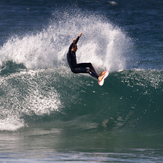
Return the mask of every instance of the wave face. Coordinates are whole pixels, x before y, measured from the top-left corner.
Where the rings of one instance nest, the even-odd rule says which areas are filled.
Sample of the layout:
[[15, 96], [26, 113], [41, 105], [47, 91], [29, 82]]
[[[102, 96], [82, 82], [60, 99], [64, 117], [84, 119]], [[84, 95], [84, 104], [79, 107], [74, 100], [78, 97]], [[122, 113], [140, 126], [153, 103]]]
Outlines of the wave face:
[[[42, 124], [47, 127], [52, 125], [62, 129], [66, 128], [87, 130], [98, 129], [103, 129], [110, 131], [139, 130], [143, 131], [152, 129], [157, 130], [162, 130], [162, 113], [161, 109], [163, 105], [161, 101], [163, 86], [163, 72], [151, 70], [133, 70], [130, 62], [134, 53], [132, 40], [119, 28], [105, 20], [105, 18], [79, 11], [75, 11], [75, 18], [73, 11], [69, 12], [62, 12], [58, 11], [53, 13], [53, 18], [46, 28], [39, 32], [34, 34], [32, 33], [21, 36], [14, 36], [7, 41], [0, 49], [0, 77], [0, 104], [0, 108], [1, 112], [0, 117], [0, 130], [17, 130], [21, 128], [33, 127], [37, 124]], [[78, 62], [92, 62], [99, 73], [106, 68], [110, 73], [103, 87], [99, 87], [96, 80], [85, 74], [75, 74], [71, 73], [66, 60], [66, 55], [68, 48], [71, 43], [73, 38], [77, 36], [81, 31], [84, 35], [79, 39], [77, 57]]]
[[[0, 95], [1, 93], [1, 115], [0, 130], [16, 130], [23, 127], [31, 127], [36, 124], [45, 123], [49, 126], [52, 122], [54, 128], [55, 125], [59, 127], [58, 124], [75, 129], [79, 128], [86, 129], [106, 129], [109, 131], [122, 131], [126, 130], [146, 131], [151, 130], [155, 131], [162, 130], [162, 117], [163, 113], [161, 108], [163, 107], [162, 101], [163, 89], [163, 72], [142, 70], [127, 70], [120, 72], [113, 72], [107, 78], [103, 87], [99, 87], [95, 80], [85, 75], [76, 75], [69, 73], [69, 70], [62, 68], [56, 68], [54, 69], [39, 70], [15, 73], [1, 78]], [[65, 73], [67, 70], [67, 76]]]

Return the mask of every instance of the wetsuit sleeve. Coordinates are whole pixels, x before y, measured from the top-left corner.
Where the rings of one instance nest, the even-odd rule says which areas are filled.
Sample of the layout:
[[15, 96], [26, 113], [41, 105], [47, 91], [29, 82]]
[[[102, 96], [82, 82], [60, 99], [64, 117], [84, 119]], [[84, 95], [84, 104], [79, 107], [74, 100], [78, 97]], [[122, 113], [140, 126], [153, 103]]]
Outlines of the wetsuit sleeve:
[[[76, 39], [75, 43], [76, 45], [80, 37], [78, 36]], [[73, 43], [72, 43], [69, 48], [69, 53], [71, 51]]]
[[78, 36], [76, 39], [75, 43], [76, 45], [80, 37]]

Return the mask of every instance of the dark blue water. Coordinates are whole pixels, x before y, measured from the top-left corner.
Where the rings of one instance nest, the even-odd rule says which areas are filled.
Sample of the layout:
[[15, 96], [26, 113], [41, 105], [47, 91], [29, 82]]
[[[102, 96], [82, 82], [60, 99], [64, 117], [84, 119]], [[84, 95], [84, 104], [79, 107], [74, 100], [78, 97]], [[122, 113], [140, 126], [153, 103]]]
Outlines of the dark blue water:
[[[17, 0], [13, 1], [0, 1], [0, 112], [0, 158], [2, 162], [66, 162], [162, 162], [163, 146], [162, 147], [163, 137], [163, 119], [162, 103], [163, 91], [163, 1], [145, 1], [139, 0], [127, 1], [92, 1], [80, 0], [68, 1], [64, 0], [56, 1], [30, 0], [26, 1]], [[99, 86], [96, 80], [86, 74], [73, 74], [69, 68], [66, 59], [66, 54], [73, 38], [77, 37], [81, 31], [83, 34], [78, 43], [77, 62], [91, 62], [99, 74], [102, 70], [108, 70], [110, 73], [102, 87]]]

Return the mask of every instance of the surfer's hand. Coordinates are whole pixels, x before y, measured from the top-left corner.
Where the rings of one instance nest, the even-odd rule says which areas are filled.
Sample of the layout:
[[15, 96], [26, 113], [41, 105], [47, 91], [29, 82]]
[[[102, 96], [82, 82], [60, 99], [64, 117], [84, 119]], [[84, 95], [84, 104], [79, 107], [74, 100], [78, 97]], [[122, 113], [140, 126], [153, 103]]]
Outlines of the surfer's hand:
[[79, 36], [80, 38], [82, 35], [82, 33], [80, 33]]

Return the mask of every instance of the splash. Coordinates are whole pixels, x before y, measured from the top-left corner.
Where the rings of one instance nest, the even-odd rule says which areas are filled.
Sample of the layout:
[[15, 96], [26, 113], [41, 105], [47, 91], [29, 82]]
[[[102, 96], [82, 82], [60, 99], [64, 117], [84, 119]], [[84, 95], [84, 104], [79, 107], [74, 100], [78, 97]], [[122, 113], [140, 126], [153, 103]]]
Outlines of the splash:
[[92, 62], [94, 66], [98, 69], [106, 69], [109, 71], [118, 71], [122, 70], [126, 68], [126, 58], [132, 45], [131, 39], [127, 37], [125, 33], [122, 32], [120, 28], [113, 26], [106, 18], [95, 15], [79, 11], [75, 13], [70, 13], [66, 12], [62, 13], [57, 11], [53, 14], [54, 16], [48, 26], [40, 32], [36, 34], [26, 34], [23, 36], [14, 36], [7, 41], [0, 50], [0, 67], [5, 62], [11, 60], [17, 63], [22, 63], [29, 69], [52, 68], [63, 66], [67, 66], [66, 55], [69, 46], [74, 38], [77, 37], [80, 32], [84, 33], [78, 44], [77, 61], [80, 62]]

